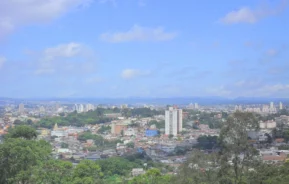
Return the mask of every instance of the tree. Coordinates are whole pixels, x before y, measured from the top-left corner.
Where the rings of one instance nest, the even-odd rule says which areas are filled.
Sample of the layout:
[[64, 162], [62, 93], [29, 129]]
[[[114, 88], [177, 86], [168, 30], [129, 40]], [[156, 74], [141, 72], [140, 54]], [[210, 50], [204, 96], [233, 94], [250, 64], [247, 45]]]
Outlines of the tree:
[[218, 137], [216, 136], [212, 136], [202, 135], [204, 136], [199, 136], [197, 140], [198, 142], [199, 143], [195, 146], [198, 148], [205, 149], [212, 149], [217, 147], [217, 145]]
[[162, 175], [160, 171], [160, 170], [154, 168], [147, 171], [144, 175], [140, 175], [134, 178], [130, 181], [127, 183], [132, 184], [166, 184], [171, 182], [171, 177], [167, 175]]
[[108, 132], [112, 129], [111, 128], [110, 126], [104, 126], [104, 125], [100, 127], [97, 132], [101, 134], [106, 133], [104, 132]]
[[73, 179], [75, 184], [94, 184], [98, 181], [103, 177], [103, 173], [101, 171], [101, 167], [95, 162], [88, 160], [83, 160], [77, 165], [73, 172]]
[[68, 148], [70, 146], [66, 143], [62, 142], [61, 144], [61, 148]]
[[289, 130], [287, 130], [283, 132], [283, 136], [286, 142], [288, 142], [289, 140]]
[[272, 136], [267, 133], [265, 133], [266, 138], [267, 136], [267, 141], [265, 141], [269, 144], [271, 144], [273, 141]]
[[217, 168], [218, 166], [217, 159], [217, 155], [215, 154], [205, 154], [202, 152], [196, 150], [192, 152], [192, 156], [179, 168], [179, 172], [180, 171], [178, 175], [172, 179], [171, 183], [176, 184], [187, 184], [191, 183], [202, 184], [217, 184], [218, 182], [218, 172]]
[[16, 126], [15, 128], [11, 128], [6, 136], [6, 138], [21, 138], [31, 140], [31, 139], [35, 139], [37, 137], [37, 133], [35, 129], [29, 126], [23, 125], [19, 125], [21, 126]]
[[24, 124], [24, 122], [18, 119], [16, 119], [13, 124], [16, 125], [20, 125]]
[[160, 121], [152, 120], [148, 123], [149, 126], [154, 125], [155, 125], [157, 129], [165, 128], [165, 121], [163, 120]]
[[50, 144], [42, 140], [38, 141], [34, 140], [28, 140], [20, 138], [6, 138], [3, 144], [0, 144], [0, 184], [14, 183], [18, 183], [21, 181], [23, 184], [30, 180], [31, 172], [32, 168], [38, 164], [38, 163], [48, 159], [50, 157], [51, 149]]
[[171, 134], [170, 134], [169, 137], [169, 139], [171, 139], [175, 136]]
[[30, 119], [28, 119], [27, 122], [28, 125], [32, 125], [33, 123], [34, 122]]
[[127, 142], [127, 147], [130, 148], [134, 148], [135, 146], [134, 142], [129, 142], [128, 144]]
[[138, 161], [140, 161], [141, 160], [135, 158], [132, 160], [131, 161], [127, 159], [119, 157], [113, 157], [103, 160], [97, 160], [96, 162], [101, 168], [102, 173], [107, 177], [115, 175], [126, 176], [130, 173], [133, 168], [138, 168], [143, 166], [143, 163]]
[[131, 115], [131, 110], [127, 108], [124, 108], [124, 110], [123, 108], [121, 112], [122, 116], [123, 116], [127, 118], [131, 117], [132, 113]]
[[72, 183], [72, 178], [73, 166], [71, 162], [58, 160], [49, 160], [42, 163], [41, 163], [33, 168], [31, 183], [40, 183], [59, 184], [67, 184]]
[[[259, 161], [256, 156], [258, 155], [258, 151], [249, 143], [247, 130], [255, 130], [255, 131], [259, 129], [259, 124], [257, 119], [254, 114], [250, 113], [244, 113], [238, 111], [229, 117], [222, 127], [220, 134], [220, 142], [221, 148], [219, 154], [219, 162], [220, 166], [219, 175], [222, 183], [232, 183], [237, 184], [241, 183], [246, 182], [246, 173], [256, 165]], [[232, 165], [228, 163], [232, 162]]]

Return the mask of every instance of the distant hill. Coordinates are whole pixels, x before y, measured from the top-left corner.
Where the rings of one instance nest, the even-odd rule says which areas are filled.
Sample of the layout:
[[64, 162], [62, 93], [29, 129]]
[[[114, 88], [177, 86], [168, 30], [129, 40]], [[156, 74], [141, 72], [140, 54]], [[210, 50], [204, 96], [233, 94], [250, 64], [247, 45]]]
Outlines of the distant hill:
[[11, 102], [18, 103], [25, 101], [28, 102], [41, 102], [41, 101], [45, 102], [52, 101], [66, 103], [86, 103], [107, 104], [146, 104], [165, 105], [169, 104], [186, 105], [190, 103], [198, 103], [202, 105], [207, 105], [230, 104], [267, 104], [271, 101], [275, 103], [283, 102], [284, 104], [289, 103], [289, 98], [276, 98], [254, 97], [244, 97], [232, 98], [216, 97], [180, 97], [158, 98], [147, 98], [139, 97], [117, 98], [36, 98], [22, 99], [4, 98], [0, 98], [0, 104], [11, 103]]

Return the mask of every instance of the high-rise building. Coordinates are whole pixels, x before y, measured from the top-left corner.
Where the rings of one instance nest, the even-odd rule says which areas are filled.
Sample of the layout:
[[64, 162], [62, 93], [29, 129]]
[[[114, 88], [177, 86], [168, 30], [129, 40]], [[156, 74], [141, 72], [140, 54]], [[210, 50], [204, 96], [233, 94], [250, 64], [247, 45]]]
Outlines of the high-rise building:
[[86, 104], [85, 108], [85, 112], [86, 111], [94, 110], [94, 105], [92, 104]]
[[24, 104], [22, 103], [20, 105], [19, 103], [19, 108], [18, 111], [19, 109], [19, 113], [23, 113], [24, 111]]
[[282, 110], [283, 109], [283, 105], [281, 101], [279, 104], [279, 109]]
[[119, 107], [122, 109], [128, 108], [128, 105], [127, 104], [123, 104]]
[[75, 104], [74, 106], [74, 110], [78, 112], [79, 113], [84, 112], [84, 105], [82, 104]]
[[194, 109], [194, 105], [195, 104], [191, 103], [187, 106], [187, 109]]
[[243, 111], [243, 109], [241, 105], [238, 106], [237, 104], [235, 107], [235, 111]]
[[78, 108], [79, 106], [78, 110], [80, 110], [77, 112], [81, 112], [79, 113], [84, 112], [84, 108], [83, 104], [79, 104]]
[[76, 104], [74, 104], [73, 110], [78, 112], [78, 105]]
[[45, 111], [45, 109], [42, 105], [39, 109], [40, 113], [44, 113]]
[[198, 103], [196, 103], [194, 104], [195, 108], [196, 109], [200, 108], [199, 107]]
[[178, 109], [175, 107], [169, 107], [169, 109], [165, 111], [165, 134], [168, 135], [173, 135], [175, 136], [182, 131], [182, 109]]
[[60, 107], [60, 104], [57, 102], [55, 105], [55, 111], [58, 111]]
[[270, 102], [270, 109], [274, 109], [274, 102]]
[[270, 102], [270, 108], [269, 112], [272, 113], [276, 113], [277, 110], [276, 107], [275, 107], [273, 102]]

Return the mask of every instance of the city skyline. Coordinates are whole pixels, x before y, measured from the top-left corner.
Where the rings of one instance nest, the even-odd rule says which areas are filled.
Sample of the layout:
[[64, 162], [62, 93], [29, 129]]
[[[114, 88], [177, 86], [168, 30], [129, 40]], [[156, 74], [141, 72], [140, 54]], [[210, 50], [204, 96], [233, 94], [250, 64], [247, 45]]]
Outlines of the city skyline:
[[0, 2], [0, 81], [2, 85], [0, 97], [26, 98], [41, 97], [75, 98], [80, 97], [159, 97], [218, 96], [231, 98], [240, 96], [251, 97], [272, 97], [289, 98], [288, 68], [288, 58], [289, 38], [285, 36], [289, 29], [288, 19], [289, 15], [287, 0], [269, 1], [225, 1], [219, 2], [203, 1], [197, 3], [187, 0], [182, 3], [167, 1], [166, 3], [149, 0], [135, 0], [129, 1], [111, 0], [65, 0], [56, 2], [48, 1], [37, 1], [21, 2], [4, 0]]

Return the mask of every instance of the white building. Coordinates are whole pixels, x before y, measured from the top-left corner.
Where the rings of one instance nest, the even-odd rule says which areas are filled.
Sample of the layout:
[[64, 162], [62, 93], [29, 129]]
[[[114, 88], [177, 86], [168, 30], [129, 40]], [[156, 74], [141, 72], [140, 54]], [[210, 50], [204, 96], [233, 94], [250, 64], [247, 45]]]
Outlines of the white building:
[[123, 104], [119, 107], [122, 109], [128, 108], [128, 105], [127, 104]]
[[235, 107], [235, 111], [243, 111], [243, 109], [241, 105], [238, 106], [237, 104]]
[[19, 105], [19, 113], [23, 113], [25, 109], [24, 104], [22, 103], [20, 104]]
[[51, 132], [51, 136], [62, 137], [67, 137], [68, 135], [68, 133], [66, 131], [62, 130], [54, 130], [52, 131]]
[[283, 105], [281, 101], [279, 104], [279, 109], [282, 110], [283, 109]]
[[145, 174], [145, 172], [143, 168], [134, 168], [133, 170], [132, 168], [131, 175], [134, 177], [140, 175]]
[[75, 104], [74, 106], [74, 110], [78, 112], [79, 113], [84, 112], [84, 108], [83, 104]]
[[276, 110], [277, 112], [275, 105], [274, 107], [274, 102], [270, 102], [270, 113], [276, 113]]
[[194, 104], [195, 108], [195, 109], [199, 109], [199, 107], [198, 103], [196, 103]]
[[44, 113], [45, 111], [45, 109], [42, 105], [39, 109], [40, 113]]
[[273, 109], [274, 107], [274, 102], [270, 102], [270, 109]]
[[128, 129], [124, 131], [124, 135], [127, 136], [135, 136], [136, 134], [135, 129], [131, 128], [128, 128]]
[[259, 125], [261, 129], [271, 129], [276, 128], [276, 122], [272, 120], [268, 120], [270, 121], [264, 121], [266, 122], [261, 121], [260, 120]]
[[178, 109], [173, 107], [169, 107], [169, 110], [166, 110], [165, 113], [165, 134], [168, 135], [173, 135], [175, 136], [182, 131], [182, 109]]
[[86, 104], [85, 108], [85, 112], [86, 111], [94, 110], [95, 108], [93, 104]]

